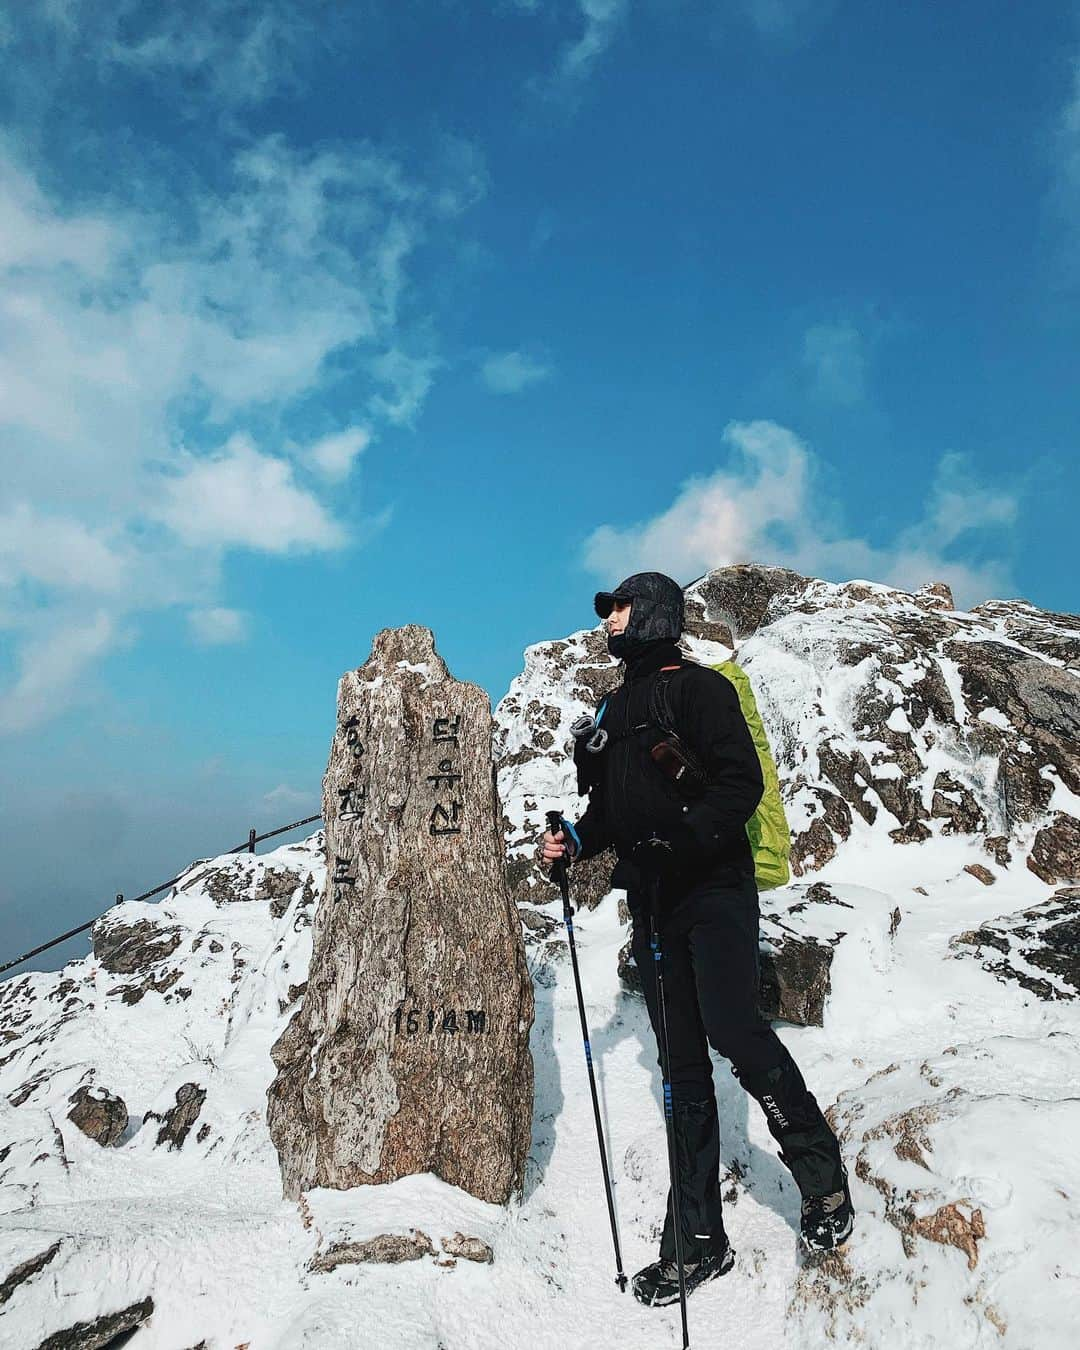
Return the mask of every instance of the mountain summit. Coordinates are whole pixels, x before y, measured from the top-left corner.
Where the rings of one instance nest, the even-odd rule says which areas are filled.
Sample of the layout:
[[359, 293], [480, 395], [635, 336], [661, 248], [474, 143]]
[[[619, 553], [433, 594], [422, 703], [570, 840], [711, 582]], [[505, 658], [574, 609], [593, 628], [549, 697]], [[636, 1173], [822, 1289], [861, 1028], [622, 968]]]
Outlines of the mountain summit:
[[[764, 996], [840, 1134], [859, 1218], [844, 1252], [812, 1265], [796, 1255], [799, 1198], [739, 1085], [718, 1072], [724, 1196], [737, 1261], [730, 1278], [695, 1294], [694, 1318], [743, 1350], [862, 1345], [1071, 1347], [1076, 1330], [1068, 1290], [1079, 1278], [1080, 1168], [1070, 1141], [1080, 1133], [1080, 856], [1080, 620], [1010, 599], [959, 612], [940, 583], [912, 594], [861, 580], [836, 585], [775, 567], [719, 568], [687, 588], [688, 654], [705, 663], [735, 657], [751, 677], [777, 762], [794, 841], [792, 885], [763, 894]], [[545, 809], [575, 810], [568, 729], [618, 678], [598, 628], [528, 648], [524, 668], [496, 709], [495, 757], [509, 863], [537, 1005], [530, 1038], [536, 1096], [522, 1194], [508, 1207], [479, 1200], [427, 1173], [351, 1190], [310, 1189], [287, 1201], [265, 1113], [274, 1046], [298, 1016], [310, 971], [313, 920], [328, 891], [324, 833], [268, 853], [196, 861], [160, 904], [118, 904], [96, 924], [91, 955], [56, 972], [23, 974], [0, 984], [0, 1315], [5, 1345], [107, 1347], [129, 1332], [148, 1350], [365, 1350], [649, 1348], [674, 1334], [674, 1315], [641, 1308], [612, 1285], [610, 1243], [576, 1004], [556, 890], [532, 865]], [[625, 955], [626, 915], [600, 861], [572, 872], [580, 962], [627, 1269], [652, 1257], [668, 1183], [652, 1034]]]

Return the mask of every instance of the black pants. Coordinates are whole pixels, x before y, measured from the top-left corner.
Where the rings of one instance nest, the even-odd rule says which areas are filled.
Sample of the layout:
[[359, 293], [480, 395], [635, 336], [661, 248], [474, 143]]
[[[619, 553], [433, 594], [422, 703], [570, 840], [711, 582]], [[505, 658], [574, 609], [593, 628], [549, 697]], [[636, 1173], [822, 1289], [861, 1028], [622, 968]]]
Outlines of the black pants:
[[[659, 924], [670, 1057], [670, 1078], [685, 1260], [696, 1261], [724, 1241], [719, 1175], [719, 1125], [708, 1046], [729, 1060], [743, 1088], [761, 1104], [768, 1126], [803, 1196], [830, 1194], [843, 1186], [839, 1144], [790, 1054], [758, 1010], [758, 893], [752, 876], [726, 885], [706, 882], [660, 904]], [[655, 957], [650, 945], [649, 896], [631, 891], [628, 902], [634, 922], [633, 952], [642, 980], [651, 1022], [659, 1043]], [[670, 1192], [660, 1256], [673, 1260], [676, 1254]]]

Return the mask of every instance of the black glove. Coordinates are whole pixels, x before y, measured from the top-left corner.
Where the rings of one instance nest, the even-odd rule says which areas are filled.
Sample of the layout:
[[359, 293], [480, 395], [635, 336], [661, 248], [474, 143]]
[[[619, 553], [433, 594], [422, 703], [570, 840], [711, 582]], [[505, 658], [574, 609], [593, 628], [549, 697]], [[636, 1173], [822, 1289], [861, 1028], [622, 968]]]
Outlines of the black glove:
[[635, 845], [632, 856], [643, 875], [654, 876], [667, 880], [694, 875], [707, 866], [709, 860], [698, 837], [688, 825], [680, 822], [668, 829], [667, 838], [652, 836]]
[[647, 839], [640, 841], [635, 845], [631, 856], [643, 877], [652, 877], [667, 880], [677, 875], [681, 869], [680, 861], [670, 842], [655, 835]]

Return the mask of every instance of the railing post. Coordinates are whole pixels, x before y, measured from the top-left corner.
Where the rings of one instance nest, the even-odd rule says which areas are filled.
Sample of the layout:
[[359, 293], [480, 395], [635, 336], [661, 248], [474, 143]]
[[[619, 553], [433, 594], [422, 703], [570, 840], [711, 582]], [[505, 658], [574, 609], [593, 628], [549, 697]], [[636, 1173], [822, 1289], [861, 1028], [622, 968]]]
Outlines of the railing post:
[[252, 827], [249, 832], [248, 847], [248, 851], [251, 855], [255, 853], [256, 828]]
[[123, 893], [117, 893], [115, 903], [118, 905], [124, 903], [124, 897]]

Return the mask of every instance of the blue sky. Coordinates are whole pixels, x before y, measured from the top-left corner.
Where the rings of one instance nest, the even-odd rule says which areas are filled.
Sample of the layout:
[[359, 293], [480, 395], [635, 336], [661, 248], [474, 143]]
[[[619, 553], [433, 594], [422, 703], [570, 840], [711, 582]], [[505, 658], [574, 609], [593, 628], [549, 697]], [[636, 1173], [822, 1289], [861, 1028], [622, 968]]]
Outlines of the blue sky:
[[44, 0], [0, 5], [0, 794], [0, 958], [92, 915], [115, 890], [133, 893], [260, 827], [316, 810], [340, 671], [363, 661], [380, 626], [428, 623], [454, 673], [503, 694], [527, 644], [589, 623], [592, 590], [642, 566], [685, 580], [730, 561], [773, 561], [836, 580], [859, 576], [911, 587], [944, 577], [962, 604], [1019, 594], [1048, 609], [1077, 610], [1073, 548], [1080, 404], [1080, 12], [1070, 6], [970, 3], [869, 6], [825, 0], [191, 0]]

